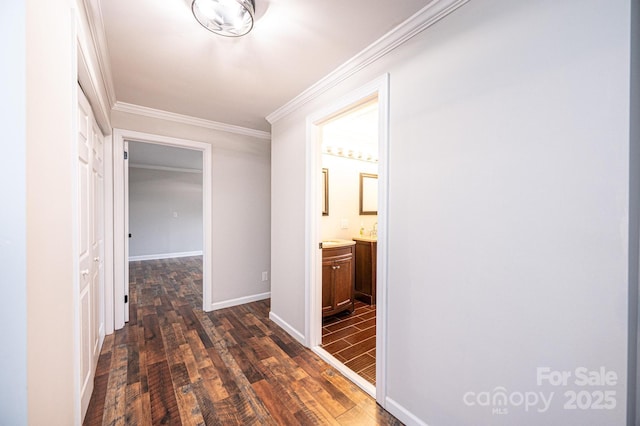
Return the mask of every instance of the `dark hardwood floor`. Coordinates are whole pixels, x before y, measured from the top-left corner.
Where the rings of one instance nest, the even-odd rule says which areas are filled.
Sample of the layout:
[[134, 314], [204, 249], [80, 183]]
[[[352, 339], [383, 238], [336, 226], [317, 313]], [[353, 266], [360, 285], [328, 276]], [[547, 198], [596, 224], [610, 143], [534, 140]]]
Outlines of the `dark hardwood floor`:
[[374, 385], [376, 384], [376, 306], [366, 304], [356, 299], [354, 312], [345, 312], [332, 316], [323, 319], [322, 336], [322, 344], [323, 348], [346, 366]]
[[131, 262], [130, 321], [123, 329], [106, 338], [99, 359], [94, 388], [84, 425], [155, 425], [159, 424], [186, 425], [312, 425], [316, 424], [351, 425], [400, 425], [399, 421], [377, 405], [373, 399], [301, 345], [268, 319], [269, 301], [261, 301], [208, 313], [202, 312], [201, 267], [200, 257]]

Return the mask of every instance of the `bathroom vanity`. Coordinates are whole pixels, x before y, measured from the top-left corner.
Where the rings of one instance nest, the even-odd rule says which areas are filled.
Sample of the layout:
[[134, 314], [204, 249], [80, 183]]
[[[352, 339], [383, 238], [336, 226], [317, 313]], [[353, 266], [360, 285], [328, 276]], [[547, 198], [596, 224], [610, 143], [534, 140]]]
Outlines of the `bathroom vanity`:
[[354, 259], [356, 242], [347, 240], [331, 240], [329, 241], [323, 241], [322, 256], [322, 313], [323, 317], [336, 314], [346, 310], [354, 311], [354, 288], [355, 276]]
[[370, 305], [376, 305], [377, 247], [377, 237], [360, 236], [352, 238], [355, 242], [355, 298], [364, 302]]

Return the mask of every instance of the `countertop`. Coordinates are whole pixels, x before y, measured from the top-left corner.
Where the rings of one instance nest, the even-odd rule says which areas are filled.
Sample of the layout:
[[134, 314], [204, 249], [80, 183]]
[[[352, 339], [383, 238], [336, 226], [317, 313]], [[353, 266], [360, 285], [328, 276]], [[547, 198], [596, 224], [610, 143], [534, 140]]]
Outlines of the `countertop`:
[[337, 239], [330, 239], [322, 241], [322, 248], [328, 248], [345, 247], [353, 245], [355, 245], [355, 241], [343, 239], [339, 239], [335, 238]]
[[371, 242], [377, 242], [377, 236], [357, 236], [352, 238], [354, 241]]

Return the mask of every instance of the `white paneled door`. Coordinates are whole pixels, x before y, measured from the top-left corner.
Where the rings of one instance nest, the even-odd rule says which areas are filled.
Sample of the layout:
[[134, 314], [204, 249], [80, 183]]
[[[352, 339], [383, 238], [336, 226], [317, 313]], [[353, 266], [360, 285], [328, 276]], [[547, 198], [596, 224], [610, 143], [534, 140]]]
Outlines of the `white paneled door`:
[[78, 136], [77, 141], [78, 165], [78, 220], [79, 286], [78, 290], [79, 352], [81, 415], [83, 419], [92, 393], [95, 370], [104, 335], [104, 186], [104, 139], [93, 116], [89, 103], [79, 87], [78, 89]]

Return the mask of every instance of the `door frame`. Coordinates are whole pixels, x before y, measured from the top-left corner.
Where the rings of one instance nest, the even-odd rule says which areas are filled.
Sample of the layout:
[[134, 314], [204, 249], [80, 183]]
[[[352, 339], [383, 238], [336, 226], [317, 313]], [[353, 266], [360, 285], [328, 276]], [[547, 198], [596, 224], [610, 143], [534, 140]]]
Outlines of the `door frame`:
[[121, 129], [114, 129], [113, 134], [114, 224], [114, 304], [110, 307], [114, 314], [115, 330], [124, 327], [128, 306], [124, 301], [124, 296], [128, 294], [128, 275], [127, 240], [126, 235], [128, 227], [126, 221], [128, 214], [126, 210], [125, 189], [125, 166], [124, 153], [125, 142], [129, 141], [140, 142], [202, 151], [203, 171], [203, 297], [203, 311], [211, 311], [212, 290], [211, 273], [212, 237], [211, 233], [212, 225], [211, 203], [212, 199], [212, 172], [211, 145], [207, 143], [140, 132]]
[[[305, 237], [305, 344], [327, 362], [342, 373], [365, 391], [373, 396], [383, 408], [386, 404], [386, 363], [387, 327], [388, 227], [389, 99], [389, 73], [384, 75], [353, 91], [326, 107], [308, 116], [306, 123], [306, 142]], [[322, 123], [352, 107], [377, 96], [378, 100], [378, 148], [379, 152], [378, 173], [378, 239], [376, 336], [376, 383], [375, 387], [351, 370], [320, 347], [322, 340], [321, 328], [322, 324], [321, 309], [322, 287], [322, 252], [319, 246], [321, 239], [321, 221], [322, 191], [321, 160], [322, 160], [320, 127]]]

